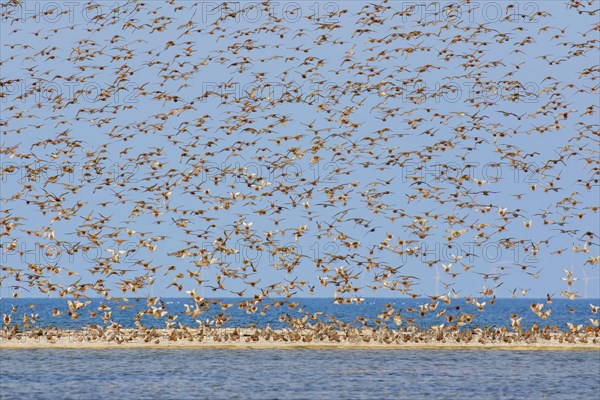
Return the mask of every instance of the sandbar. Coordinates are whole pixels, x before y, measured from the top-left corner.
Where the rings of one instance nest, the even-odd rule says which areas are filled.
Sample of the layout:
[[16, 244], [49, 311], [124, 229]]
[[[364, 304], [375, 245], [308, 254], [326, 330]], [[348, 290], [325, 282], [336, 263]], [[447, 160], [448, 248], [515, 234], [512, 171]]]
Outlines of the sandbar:
[[514, 334], [499, 340], [474, 335], [467, 340], [458, 340], [450, 338], [437, 339], [433, 337], [425, 337], [417, 335], [398, 334], [390, 337], [372, 337], [356, 336], [348, 338], [342, 333], [333, 340], [326, 338], [316, 338], [308, 334], [288, 335], [283, 331], [273, 331], [275, 338], [271, 337], [267, 339], [252, 329], [238, 329], [235, 336], [232, 336], [233, 329], [215, 329], [206, 335], [192, 330], [183, 331], [160, 329], [154, 330], [151, 335], [140, 335], [134, 330], [124, 329], [117, 334], [113, 333], [100, 335], [90, 334], [89, 330], [62, 330], [46, 336], [37, 336], [30, 332], [20, 333], [9, 338], [0, 334], [0, 349], [25, 349], [46, 348], [67, 349], [162, 348], [243, 348], [266, 349], [304, 348], [327, 349], [429, 349], [452, 350], [466, 349], [519, 350], [600, 350], [600, 337], [582, 334], [565, 336], [560, 334], [552, 334], [549, 338], [531, 337], [521, 337]]

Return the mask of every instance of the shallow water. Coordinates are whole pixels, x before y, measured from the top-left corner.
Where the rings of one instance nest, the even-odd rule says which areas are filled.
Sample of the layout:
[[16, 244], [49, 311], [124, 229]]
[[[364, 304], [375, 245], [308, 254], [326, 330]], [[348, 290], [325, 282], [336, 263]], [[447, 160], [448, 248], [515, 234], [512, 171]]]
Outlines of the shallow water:
[[411, 399], [434, 398], [513, 399], [594, 399], [600, 391], [600, 352], [594, 351], [398, 350], [236, 349], [46, 349], [0, 350], [0, 399], [140, 399], [157, 398], [180, 399], [335, 399]]

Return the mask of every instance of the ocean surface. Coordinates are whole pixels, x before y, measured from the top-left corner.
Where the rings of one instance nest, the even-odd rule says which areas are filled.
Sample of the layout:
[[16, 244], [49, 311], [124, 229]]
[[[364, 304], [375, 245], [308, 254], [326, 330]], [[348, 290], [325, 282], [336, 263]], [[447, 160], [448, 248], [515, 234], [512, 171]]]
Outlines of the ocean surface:
[[[331, 298], [299, 298], [290, 300], [300, 304], [293, 311], [286, 305], [279, 307], [271, 307], [263, 316], [258, 312], [250, 315], [234, 306], [224, 312], [232, 318], [222, 327], [248, 327], [253, 323], [261, 327], [283, 328], [289, 326], [279, 321], [279, 315], [286, 314], [297, 317], [302, 316], [298, 309], [308, 313], [323, 312], [321, 320], [326, 321], [325, 315], [331, 315], [340, 320], [349, 323], [357, 320], [358, 316], [368, 318], [371, 325], [388, 303], [392, 303], [395, 310], [401, 313], [403, 318], [415, 318], [415, 324], [422, 327], [428, 327], [434, 324], [448, 323], [445, 318], [436, 318], [436, 314], [444, 308], [449, 308], [447, 315], [467, 312], [476, 315], [467, 328], [490, 326], [510, 326], [510, 314], [517, 314], [522, 318], [521, 325], [526, 328], [537, 322], [540, 326], [555, 325], [562, 329], [567, 329], [567, 323], [590, 325], [589, 318], [597, 319], [600, 315], [592, 314], [590, 304], [600, 305], [600, 299], [553, 299], [551, 304], [547, 304], [546, 299], [497, 299], [493, 305], [488, 303], [482, 311], [463, 299], [452, 300], [449, 306], [440, 301], [436, 310], [422, 317], [417, 313], [409, 312], [409, 308], [418, 309], [419, 305], [428, 303], [431, 299], [425, 298], [410, 299], [386, 298], [369, 298], [358, 304], [334, 304]], [[101, 304], [107, 305], [112, 312], [111, 320], [116, 322], [127, 328], [134, 327], [134, 318], [139, 310], [147, 309], [146, 298], [133, 298], [125, 302], [108, 301], [101, 299], [92, 299], [90, 304], [79, 310], [77, 319], [72, 319], [67, 313], [67, 301], [63, 299], [16, 299], [2, 298], [0, 302], [0, 313], [9, 314], [13, 306], [18, 308], [13, 317], [13, 324], [23, 320], [23, 315], [37, 315], [35, 324], [42, 327], [50, 326], [60, 328], [81, 328], [91, 324], [103, 325], [98, 308]], [[178, 316], [177, 321], [191, 327], [199, 327], [195, 319], [184, 313], [186, 304], [195, 307], [192, 299], [174, 298], [163, 298], [168, 313]], [[531, 303], [544, 303], [543, 310], [552, 309], [548, 319], [542, 320], [530, 310]], [[147, 327], [165, 328], [166, 317], [157, 319], [146, 315], [142, 321]], [[216, 306], [212, 306], [209, 311], [198, 316], [196, 320], [205, 321], [222, 310]], [[220, 299], [228, 303], [239, 302], [240, 298]], [[63, 312], [58, 316], [52, 315], [55, 308]], [[394, 323], [391, 319], [387, 322], [390, 327], [395, 327]], [[91, 317], [90, 311], [98, 313], [95, 317]]]
[[0, 399], [154, 399], [430, 399], [597, 399], [600, 392], [600, 351], [408, 350], [288, 349], [41, 349], [18, 350], [0, 350]]

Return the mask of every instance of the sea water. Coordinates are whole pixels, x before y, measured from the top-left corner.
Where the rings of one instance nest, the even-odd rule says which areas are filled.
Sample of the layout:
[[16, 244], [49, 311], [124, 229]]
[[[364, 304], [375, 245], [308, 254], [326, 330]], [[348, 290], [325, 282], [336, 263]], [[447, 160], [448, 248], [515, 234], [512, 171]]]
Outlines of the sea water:
[[[522, 318], [521, 327], [528, 328], [535, 322], [542, 326], [555, 325], [561, 329], [568, 330], [567, 323], [590, 325], [589, 318], [598, 319], [600, 314], [592, 314], [590, 304], [600, 305], [600, 299], [553, 299], [550, 305], [543, 299], [496, 299], [493, 305], [488, 302], [482, 312], [464, 299], [454, 299], [449, 306], [439, 300], [437, 310], [422, 317], [408, 309], [419, 309], [419, 305], [431, 302], [430, 298], [369, 298], [358, 304], [334, 304], [332, 299], [316, 298], [299, 298], [289, 300], [300, 304], [292, 310], [286, 305], [279, 307], [272, 307], [263, 315], [258, 312], [249, 315], [244, 309], [232, 307], [224, 312], [232, 317], [223, 327], [249, 327], [251, 323], [261, 327], [284, 328], [290, 326], [279, 321], [279, 315], [284, 314], [301, 318], [304, 312], [310, 313], [323, 312], [320, 321], [327, 321], [324, 315], [331, 315], [341, 321], [348, 323], [358, 323], [357, 316], [369, 318], [370, 325], [374, 325], [374, 321], [388, 303], [405, 318], [414, 318], [417, 325], [424, 328], [437, 324], [448, 323], [445, 318], [436, 318], [437, 313], [444, 309], [459, 306], [460, 310], [449, 310], [447, 314], [470, 313], [474, 315], [473, 322], [465, 327], [510, 326], [510, 315], [515, 314]], [[0, 313], [9, 314], [13, 306], [17, 306], [17, 311], [12, 318], [13, 323], [17, 323], [25, 315], [37, 314], [36, 325], [43, 327], [49, 326], [64, 329], [82, 328], [90, 324], [104, 325], [98, 307], [102, 304], [109, 306], [112, 312], [111, 319], [126, 328], [133, 328], [136, 314], [140, 311], [148, 308], [145, 298], [132, 298], [125, 302], [107, 301], [103, 299], [90, 299], [91, 303], [78, 311], [79, 317], [75, 320], [68, 315], [65, 299], [19, 299], [2, 298], [0, 302]], [[185, 313], [185, 303], [195, 308], [192, 299], [174, 298], [162, 299], [169, 314], [178, 316], [177, 321], [189, 327], [198, 327], [196, 320], [205, 321], [222, 310], [215, 305], [207, 312], [193, 318]], [[546, 321], [542, 320], [530, 310], [531, 303], [544, 303], [543, 311], [553, 309]], [[165, 328], [166, 317], [157, 319], [146, 315], [142, 320], [146, 327]], [[241, 298], [224, 298], [223, 302], [239, 302]], [[62, 314], [56, 317], [52, 315], [55, 308], [61, 310]], [[395, 327], [394, 322], [391, 318], [385, 322], [390, 327]], [[92, 318], [88, 310], [97, 312], [96, 318]]]
[[0, 399], [7, 399], [171, 399], [478, 399], [597, 399], [600, 392], [600, 351], [564, 351], [452, 350], [261, 349], [125, 349], [0, 349]]

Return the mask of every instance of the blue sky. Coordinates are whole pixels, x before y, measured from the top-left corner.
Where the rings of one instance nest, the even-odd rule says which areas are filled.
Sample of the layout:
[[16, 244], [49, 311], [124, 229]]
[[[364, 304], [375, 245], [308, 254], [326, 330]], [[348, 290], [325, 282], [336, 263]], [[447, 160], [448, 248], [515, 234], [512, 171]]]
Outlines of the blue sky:
[[[355, 274], [360, 296], [403, 296], [396, 291], [368, 289], [379, 270], [365, 268], [368, 258], [398, 270], [398, 276], [415, 276], [413, 292], [429, 295], [454, 290], [462, 296], [481, 296], [482, 287], [500, 286], [495, 295], [539, 297], [571, 289], [594, 299], [600, 296], [599, 269], [585, 261], [598, 254], [597, 235], [586, 253], [571, 250], [584, 244], [581, 236], [588, 231], [598, 234], [598, 212], [599, 186], [585, 187], [597, 167], [586, 162], [585, 156], [597, 160], [597, 69], [597, 42], [574, 56], [574, 45], [598, 39], [597, 18], [567, 7], [565, 2], [519, 2], [507, 9], [508, 2], [483, 2], [458, 6], [389, 1], [387, 10], [359, 15], [363, 2], [272, 2], [270, 14], [253, 3], [233, 3], [228, 10], [216, 2], [134, 3], [102, 2], [90, 9], [81, 2], [23, 2], [19, 9], [2, 8], [5, 15], [23, 19], [2, 24], [2, 145], [3, 151], [2, 209], [24, 219], [2, 239], [4, 267], [27, 269], [30, 264], [63, 268], [49, 280], [65, 287], [98, 279], [89, 272], [101, 258], [111, 258], [107, 249], [126, 251], [118, 266], [125, 275], [105, 277], [107, 287], [118, 289], [121, 280], [142, 275], [142, 262], [158, 268], [152, 284], [131, 295], [180, 296], [175, 287], [166, 288], [180, 271], [185, 292], [198, 286], [185, 272], [196, 271], [207, 283], [196, 290], [207, 296], [228, 296], [249, 286], [238, 279], [226, 280], [226, 290], [211, 291], [220, 266], [195, 267], [198, 256], [177, 257], [175, 252], [196, 245], [235, 270], [250, 261], [258, 269], [247, 280], [260, 282], [245, 292], [246, 297], [273, 283], [296, 280], [309, 282], [295, 296], [308, 296], [308, 286], [315, 286], [315, 296], [332, 296], [334, 288], [318, 283], [327, 274], [314, 266], [319, 257], [334, 270], [343, 267]], [[274, 232], [281, 247], [293, 247], [301, 262], [289, 273], [269, 246], [257, 250], [233, 230], [236, 225], [245, 226], [262, 242], [267, 232]], [[72, 218], [53, 221], [57, 212], [41, 213], [34, 196], [64, 197], [64, 205], [77, 209]], [[87, 217], [106, 221], [96, 244], [76, 234]], [[450, 243], [444, 236], [474, 224], [488, 224], [489, 239], [476, 238], [472, 228]], [[71, 150], [62, 143], [32, 146], [62, 133], [80, 146]], [[423, 217], [432, 228], [423, 239], [406, 226]], [[513, 148], [529, 154], [515, 170], [504, 155]], [[501, 222], [498, 206], [514, 213], [504, 231], [491, 234]], [[440, 199], [418, 198], [418, 189], [438, 187]], [[226, 245], [232, 254], [215, 251], [215, 238], [231, 235]], [[535, 170], [572, 151], [577, 153], [542, 173]], [[0, 295], [10, 297], [14, 274], [7, 274]], [[131, 212], [142, 201], [162, 215]], [[550, 125], [563, 112], [559, 128], [540, 133], [534, 129]], [[460, 189], [443, 177], [469, 175]], [[230, 198], [228, 209], [212, 210], [216, 198]], [[61, 245], [47, 237], [26, 234], [47, 228]], [[377, 15], [381, 22], [361, 27], [361, 18]], [[579, 279], [569, 288], [563, 279], [566, 269]], [[426, 161], [416, 156], [429, 146], [437, 146]], [[215, 20], [237, 9], [241, 12], [215, 26]], [[19, 292], [23, 297], [44, 295], [33, 288]], [[338, 232], [361, 244], [346, 247]], [[499, 282], [483, 279], [489, 273], [505, 274]], [[77, 242], [91, 249], [68, 255]], [[341, 196], [334, 206], [327, 205], [328, 193]], [[306, 224], [307, 232], [296, 240], [293, 231]], [[380, 193], [370, 205], [364, 199], [374, 191]], [[42, 169], [35, 181], [28, 172], [34, 167]], [[544, 224], [544, 220], [558, 221], [565, 215], [564, 225]], [[12, 199], [25, 185], [33, 185], [19, 198]], [[331, 237], [324, 233], [328, 223], [336, 226]], [[202, 239], [185, 233], [186, 228], [203, 235]], [[551, 181], [560, 191], [544, 191]], [[204, 202], [196, 194], [210, 190]], [[269, 215], [276, 206], [283, 207], [280, 214]], [[470, 115], [482, 117], [476, 127]], [[506, 249], [506, 237], [517, 244]], [[243, 110], [245, 100], [256, 110]], [[385, 211], [373, 212], [378, 201]], [[462, 207], [453, 199], [476, 207]], [[384, 139], [373, 141], [380, 130]], [[549, 106], [546, 115], [536, 112]], [[357, 218], [369, 221], [364, 228]]]

